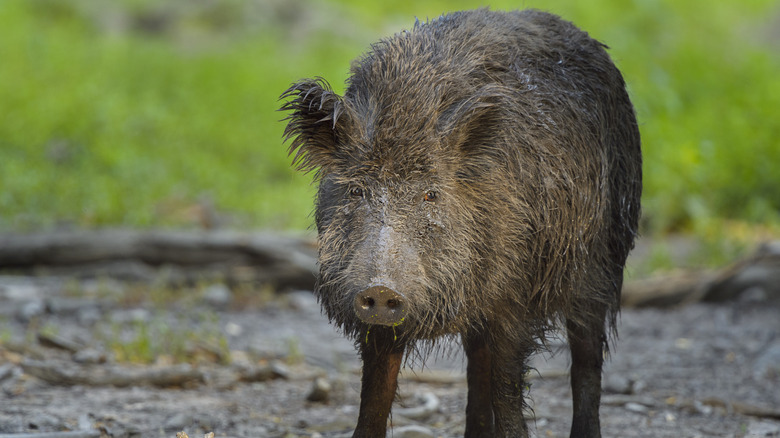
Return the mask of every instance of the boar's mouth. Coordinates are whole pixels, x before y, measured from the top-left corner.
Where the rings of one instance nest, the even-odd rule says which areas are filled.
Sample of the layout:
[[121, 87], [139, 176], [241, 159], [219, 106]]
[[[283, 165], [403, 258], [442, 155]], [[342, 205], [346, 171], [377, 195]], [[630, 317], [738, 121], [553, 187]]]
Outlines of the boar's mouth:
[[365, 323], [372, 325], [393, 326], [397, 326], [403, 323], [407, 315], [406, 300], [402, 294], [384, 286], [373, 286], [357, 294], [354, 301], [354, 310], [358, 318]]

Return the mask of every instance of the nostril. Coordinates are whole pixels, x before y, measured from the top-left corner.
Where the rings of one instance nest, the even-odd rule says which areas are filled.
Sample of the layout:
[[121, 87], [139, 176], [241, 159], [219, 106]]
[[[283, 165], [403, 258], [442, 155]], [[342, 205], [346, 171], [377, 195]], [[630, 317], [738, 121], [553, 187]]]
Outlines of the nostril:
[[388, 308], [393, 309], [399, 306], [400, 305], [400, 301], [398, 299], [392, 298], [394, 299], [389, 299], [386, 304]]
[[374, 298], [370, 297], [362, 297], [362, 307], [365, 309], [369, 309], [375, 306], [375, 302]]

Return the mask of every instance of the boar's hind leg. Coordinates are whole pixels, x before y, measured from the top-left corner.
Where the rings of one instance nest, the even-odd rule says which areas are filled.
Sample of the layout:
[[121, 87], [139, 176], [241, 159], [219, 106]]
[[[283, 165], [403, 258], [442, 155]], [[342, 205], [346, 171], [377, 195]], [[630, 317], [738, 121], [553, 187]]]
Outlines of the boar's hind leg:
[[571, 382], [573, 401], [573, 419], [570, 437], [600, 437], [599, 409], [601, 390], [601, 378], [606, 339], [604, 328], [605, 311], [602, 309], [597, 312], [595, 317], [583, 325], [567, 320], [567, 329], [572, 359], [571, 366]]
[[363, 370], [360, 407], [357, 425], [353, 437], [377, 438], [386, 436], [387, 421], [390, 414], [392, 403], [395, 397], [397, 388], [397, 379], [402, 361], [405, 346], [395, 342], [392, 333], [388, 334], [383, 329], [376, 329], [365, 335], [361, 336], [360, 350], [363, 363]]
[[491, 395], [491, 353], [487, 342], [482, 334], [463, 335], [463, 343], [467, 359], [467, 367], [468, 393], [467, 400], [465, 438], [489, 438], [494, 436], [494, 425]]

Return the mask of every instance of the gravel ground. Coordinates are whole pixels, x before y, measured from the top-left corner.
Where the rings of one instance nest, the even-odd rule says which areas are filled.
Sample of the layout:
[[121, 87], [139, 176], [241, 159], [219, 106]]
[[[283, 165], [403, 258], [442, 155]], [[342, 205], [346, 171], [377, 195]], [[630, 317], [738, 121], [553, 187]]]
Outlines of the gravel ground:
[[[348, 437], [358, 414], [360, 367], [353, 345], [330, 326], [309, 292], [291, 292], [249, 310], [235, 310], [230, 292], [216, 288], [192, 301], [186, 308], [152, 307], [127, 300], [103, 300], [100, 295], [69, 297], [61, 280], [41, 278], [1, 277], [0, 290], [0, 437], [58, 431], [83, 431], [83, 436], [114, 436], [173, 437], [183, 429], [193, 438], [213, 431], [216, 437]], [[748, 300], [723, 304], [694, 304], [672, 309], [623, 309], [619, 324], [620, 335], [606, 367], [601, 419], [604, 437], [745, 437], [780, 436], [780, 303]], [[76, 358], [88, 351], [105, 354], [108, 327], [130, 320], [147, 324], [208, 312], [208, 322], [227, 339], [233, 360], [232, 366], [202, 360], [194, 367], [205, 375], [205, 382], [174, 387], [136, 386], [123, 387], [55, 384], [28, 374], [23, 366], [33, 360], [99, 369], [120, 366], [111, 361], [94, 365], [76, 365]], [[463, 434], [466, 386], [464, 376], [465, 364], [456, 344], [448, 352], [404, 371], [393, 421], [393, 437], [455, 437]], [[536, 356], [530, 394], [534, 418], [529, 423], [533, 437], [568, 437], [571, 403], [568, 381], [568, 357], [564, 340], [553, 341], [553, 353]], [[228, 377], [240, 366], [272, 366], [279, 372], [266, 381], [242, 382]], [[84, 347], [75, 353], [37, 343], [34, 331], [56, 332], [58, 338], [71, 340]], [[326, 402], [307, 401], [316, 377], [329, 386]]]

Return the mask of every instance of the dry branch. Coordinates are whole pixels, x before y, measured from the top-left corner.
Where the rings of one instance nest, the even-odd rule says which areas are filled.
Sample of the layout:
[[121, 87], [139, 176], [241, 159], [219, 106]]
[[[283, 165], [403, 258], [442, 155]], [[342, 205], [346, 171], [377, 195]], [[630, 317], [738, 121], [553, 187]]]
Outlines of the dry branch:
[[99, 430], [86, 430], [82, 431], [72, 431], [50, 432], [32, 433], [10, 434], [0, 434], [0, 438], [100, 438], [102, 435]]
[[165, 387], [180, 386], [192, 383], [201, 383], [205, 381], [203, 373], [187, 364], [176, 365], [168, 367], [152, 367], [136, 368], [116, 366], [78, 366], [68, 362], [25, 360], [20, 364], [25, 373], [55, 385], [114, 386], [118, 387], [139, 386], [150, 386]]
[[[738, 414], [757, 418], [772, 419], [776, 420], [780, 419], [780, 409], [772, 407], [759, 406], [754, 404], [737, 401], [723, 399], [715, 397], [711, 397], [697, 401], [702, 405], [708, 406], [721, 409], [727, 412], [732, 412]], [[685, 400], [675, 400], [672, 404], [678, 407], [696, 411], [696, 400], [683, 399]]]

